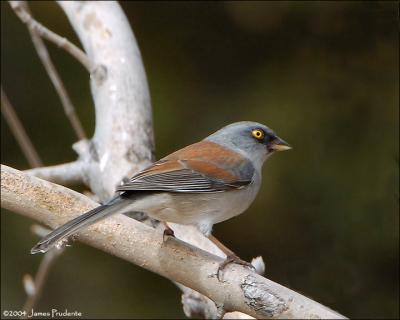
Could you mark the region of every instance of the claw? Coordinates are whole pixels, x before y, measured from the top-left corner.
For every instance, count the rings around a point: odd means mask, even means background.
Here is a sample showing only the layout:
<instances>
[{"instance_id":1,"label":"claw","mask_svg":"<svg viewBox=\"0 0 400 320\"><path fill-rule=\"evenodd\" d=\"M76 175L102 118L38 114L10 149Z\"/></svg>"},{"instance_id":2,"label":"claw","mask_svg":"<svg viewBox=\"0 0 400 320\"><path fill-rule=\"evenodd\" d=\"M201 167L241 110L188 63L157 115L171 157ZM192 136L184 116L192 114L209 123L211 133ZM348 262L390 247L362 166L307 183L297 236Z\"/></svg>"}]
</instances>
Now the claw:
<instances>
[{"instance_id":1,"label":"claw","mask_svg":"<svg viewBox=\"0 0 400 320\"><path fill-rule=\"evenodd\" d=\"M166 225L166 228L164 229L163 236L163 242L166 242L167 241L169 237L175 237L174 232L173 230Z\"/></svg>"},{"instance_id":2,"label":"claw","mask_svg":"<svg viewBox=\"0 0 400 320\"><path fill-rule=\"evenodd\" d=\"M217 277L220 282L222 278L220 276L227 265L233 263L237 264L242 265L251 269L256 272L256 268L250 263L241 259L237 256L233 254L234 255L228 255L224 261L219 265L217 273Z\"/></svg>"}]
</instances>

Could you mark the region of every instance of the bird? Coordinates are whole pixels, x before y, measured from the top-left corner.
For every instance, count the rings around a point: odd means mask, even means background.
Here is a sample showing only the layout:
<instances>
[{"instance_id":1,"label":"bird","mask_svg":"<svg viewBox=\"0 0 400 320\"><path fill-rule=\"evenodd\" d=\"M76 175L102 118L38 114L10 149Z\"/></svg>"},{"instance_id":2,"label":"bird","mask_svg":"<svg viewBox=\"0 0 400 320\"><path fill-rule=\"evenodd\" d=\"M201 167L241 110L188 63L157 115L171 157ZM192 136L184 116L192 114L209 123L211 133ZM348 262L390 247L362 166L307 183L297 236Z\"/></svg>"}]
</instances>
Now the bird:
<instances>
[{"instance_id":1,"label":"bird","mask_svg":"<svg viewBox=\"0 0 400 320\"><path fill-rule=\"evenodd\" d=\"M260 188L262 179L262 166L266 159L276 152L292 149L290 145L275 134L273 130L260 123L249 121L242 121L227 125L204 139L181 149L155 162L116 188L116 195L109 201L71 220L48 234L31 249L31 254L44 253L78 231L116 213L137 212L144 212L149 216L164 223L165 227L164 236L174 236L173 231L167 223L171 222L186 225L194 225L226 254L226 258L220 266L221 269L231 262L251 266L248 262L241 259L211 234L213 225L236 216L246 211L255 198Z\"/></svg>"}]
</instances>

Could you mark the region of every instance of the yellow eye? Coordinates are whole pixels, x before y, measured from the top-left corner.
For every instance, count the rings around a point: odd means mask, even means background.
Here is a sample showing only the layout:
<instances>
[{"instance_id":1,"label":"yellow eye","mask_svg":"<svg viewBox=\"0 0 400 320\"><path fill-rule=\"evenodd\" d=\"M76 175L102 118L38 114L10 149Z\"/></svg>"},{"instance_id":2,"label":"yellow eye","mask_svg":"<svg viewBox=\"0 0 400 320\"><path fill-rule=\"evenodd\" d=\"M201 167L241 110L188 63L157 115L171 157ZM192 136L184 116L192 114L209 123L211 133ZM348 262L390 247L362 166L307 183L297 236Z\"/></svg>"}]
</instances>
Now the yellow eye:
<instances>
[{"instance_id":1,"label":"yellow eye","mask_svg":"<svg viewBox=\"0 0 400 320\"><path fill-rule=\"evenodd\" d=\"M264 131L259 129L254 129L252 132L253 137L257 139L257 140L261 140L264 139L265 135Z\"/></svg>"}]
</instances>

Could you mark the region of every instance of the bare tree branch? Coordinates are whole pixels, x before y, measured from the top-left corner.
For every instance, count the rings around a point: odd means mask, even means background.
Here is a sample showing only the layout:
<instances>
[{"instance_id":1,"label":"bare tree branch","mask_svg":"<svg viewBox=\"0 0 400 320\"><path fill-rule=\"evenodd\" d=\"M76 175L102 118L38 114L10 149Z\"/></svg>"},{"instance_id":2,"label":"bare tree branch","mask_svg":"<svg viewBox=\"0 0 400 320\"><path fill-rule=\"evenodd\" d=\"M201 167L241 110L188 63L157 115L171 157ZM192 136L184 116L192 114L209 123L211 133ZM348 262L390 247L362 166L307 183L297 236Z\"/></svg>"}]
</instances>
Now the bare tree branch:
<instances>
[{"instance_id":1,"label":"bare tree branch","mask_svg":"<svg viewBox=\"0 0 400 320\"><path fill-rule=\"evenodd\" d=\"M22 149L25 156L32 167L41 166L42 163L34 147L19 120L2 88L1 89L2 112L10 126L10 127ZM24 286L28 296L23 308L28 313L33 308L39 299L46 279L46 276L50 269L51 264L55 257L59 255L59 251L44 255L34 281L30 275L25 275L23 278ZM27 290L28 287L32 290Z\"/></svg>"},{"instance_id":2,"label":"bare tree branch","mask_svg":"<svg viewBox=\"0 0 400 320\"><path fill-rule=\"evenodd\" d=\"M25 275L23 279L24 285L25 288L29 287L31 289L26 290L28 297L23 307L26 315L29 315L31 311L37 303L41 296L44 285L51 268L56 258L60 256L64 249L64 248L57 250L52 250L44 254L44 255L41 261L37 272L34 281L30 275ZM28 319L28 316L25 316L24 319Z\"/></svg>"},{"instance_id":3,"label":"bare tree branch","mask_svg":"<svg viewBox=\"0 0 400 320\"><path fill-rule=\"evenodd\" d=\"M118 215L104 220L79 233L77 238L83 242L180 283L208 297L226 310L231 311L239 311L257 318L320 318L343 319L343 316L316 302L291 290L269 280L239 265L229 265L224 272L222 281L217 279L216 272L223 259L208 252L193 246L178 239L170 238L163 244L162 232L122 215ZM17 170L1 165L1 206L29 217L54 228L73 218L78 214L96 206L94 202L82 195L64 187L27 175Z\"/></svg>"},{"instance_id":4,"label":"bare tree branch","mask_svg":"<svg viewBox=\"0 0 400 320\"><path fill-rule=\"evenodd\" d=\"M213 319L217 318L230 319L254 319L254 318L246 314L239 312L226 312L222 305L215 304L211 299L193 290L178 283L174 283L183 291L182 298L183 310L186 316L190 318L201 319ZM225 259L226 255L212 242L205 242L200 248L221 257ZM180 239L197 246L197 243L201 242L201 235L195 233L196 237L189 238L186 236L190 230L186 229L184 233L180 233ZM255 267L256 273L263 275L265 267L262 257L258 257L253 259L251 263Z\"/></svg>"},{"instance_id":5,"label":"bare tree branch","mask_svg":"<svg viewBox=\"0 0 400 320\"><path fill-rule=\"evenodd\" d=\"M64 11L81 41L90 60L103 67L97 69L103 70L102 76L91 77L91 86L96 114L96 123L94 136L89 144L76 144L75 148L81 160L88 164L84 173L84 180L91 189L102 201L106 201L114 194L115 188L125 178L151 164L153 160L154 143L150 97L145 73L139 49L128 21L118 3L113 1L59 1L58 3Z\"/></svg>"},{"instance_id":6,"label":"bare tree branch","mask_svg":"<svg viewBox=\"0 0 400 320\"><path fill-rule=\"evenodd\" d=\"M86 169L83 173L83 180L102 201L107 200L113 193L116 187L122 180L150 164L153 159L154 145L154 140L152 128L152 114L147 82L139 50L128 22L119 5L114 2L58 2L67 15L82 41L87 52L88 56L78 48L34 20L18 1L10 1L11 5L21 20L43 37L58 44L72 54L91 71L91 82L96 111L96 127L93 139L80 144L74 149L78 152L80 160L86 164Z\"/></svg>"},{"instance_id":7,"label":"bare tree branch","mask_svg":"<svg viewBox=\"0 0 400 320\"><path fill-rule=\"evenodd\" d=\"M33 145L18 118L2 87L1 88L1 92L2 112L10 126L11 129L28 161L32 167L37 167L43 165ZM62 250L46 253L42 259L34 281L28 274L23 277L24 286L28 297L24 305L23 310L28 314L31 309L35 306L41 295L42 289L46 280L47 275L55 258L60 255L61 251Z\"/></svg>"},{"instance_id":8,"label":"bare tree branch","mask_svg":"<svg viewBox=\"0 0 400 320\"><path fill-rule=\"evenodd\" d=\"M33 44L42 63L45 68L54 87L60 99L66 115L79 140L86 139L86 135L79 119L76 113L74 105L72 103L68 93L51 59L45 44L41 37L38 33L35 28L28 28ZM19 10L24 11L33 18L32 14L29 9L28 3L25 1L19 1L18 4Z\"/></svg>"},{"instance_id":9,"label":"bare tree branch","mask_svg":"<svg viewBox=\"0 0 400 320\"><path fill-rule=\"evenodd\" d=\"M43 164L31 141L18 117L13 108L8 98L3 90L3 87L1 87L1 111L7 122L12 132L23 152L27 160L31 167L38 167L43 166Z\"/></svg>"},{"instance_id":10,"label":"bare tree branch","mask_svg":"<svg viewBox=\"0 0 400 320\"><path fill-rule=\"evenodd\" d=\"M32 17L26 9L25 11L24 1L9 1L11 7L23 23L26 24L29 29L34 31L42 37L54 43L58 46L62 48L69 53L79 61L88 71L90 74L95 68L95 66L83 51L73 44L66 39L58 35L41 24L32 18Z\"/></svg>"},{"instance_id":11,"label":"bare tree branch","mask_svg":"<svg viewBox=\"0 0 400 320\"><path fill-rule=\"evenodd\" d=\"M66 186L72 185L76 185L82 183L82 173L84 170L84 163L79 161L75 161L73 162L67 163L53 166L43 167L33 169L25 170L26 173L40 178L45 180Z\"/></svg>"}]
</instances>

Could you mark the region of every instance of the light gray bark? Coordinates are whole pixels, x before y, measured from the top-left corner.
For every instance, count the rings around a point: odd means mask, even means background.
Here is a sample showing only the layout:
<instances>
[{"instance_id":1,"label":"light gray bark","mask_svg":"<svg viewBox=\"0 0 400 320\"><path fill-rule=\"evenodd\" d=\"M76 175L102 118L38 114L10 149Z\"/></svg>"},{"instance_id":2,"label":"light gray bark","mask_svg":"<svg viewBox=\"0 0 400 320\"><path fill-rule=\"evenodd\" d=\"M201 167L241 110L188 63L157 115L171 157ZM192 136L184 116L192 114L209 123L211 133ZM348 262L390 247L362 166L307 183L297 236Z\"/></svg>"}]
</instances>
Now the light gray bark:
<instances>
[{"instance_id":1,"label":"light gray bark","mask_svg":"<svg viewBox=\"0 0 400 320\"><path fill-rule=\"evenodd\" d=\"M94 101L96 117L95 133L88 145L82 147L83 141L75 149L86 166L84 173L84 180L95 194L104 202L113 195L116 186L125 178L149 165L153 161L154 143L150 97L145 73L139 49L130 25L118 3L111 1L59 1L58 3L66 14L83 45L85 52L96 67L91 75L91 88Z\"/></svg>"},{"instance_id":2,"label":"light gray bark","mask_svg":"<svg viewBox=\"0 0 400 320\"><path fill-rule=\"evenodd\" d=\"M263 277L240 265L228 265L223 274L223 281L218 280L216 273L218 266L223 260L222 258L177 239L171 238L164 242L161 230L152 228L135 220L122 215L117 215L95 224L79 233L77 237L80 241L133 263L189 287L214 301L228 311L239 311L257 318L318 318L343 319L344 317L328 308L308 298ZM1 207L17 212L54 228L66 222L79 214L98 205L83 195L61 186L42 180L6 166L1 165ZM208 245L205 237L203 247Z\"/></svg>"}]
</instances>

